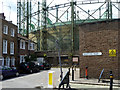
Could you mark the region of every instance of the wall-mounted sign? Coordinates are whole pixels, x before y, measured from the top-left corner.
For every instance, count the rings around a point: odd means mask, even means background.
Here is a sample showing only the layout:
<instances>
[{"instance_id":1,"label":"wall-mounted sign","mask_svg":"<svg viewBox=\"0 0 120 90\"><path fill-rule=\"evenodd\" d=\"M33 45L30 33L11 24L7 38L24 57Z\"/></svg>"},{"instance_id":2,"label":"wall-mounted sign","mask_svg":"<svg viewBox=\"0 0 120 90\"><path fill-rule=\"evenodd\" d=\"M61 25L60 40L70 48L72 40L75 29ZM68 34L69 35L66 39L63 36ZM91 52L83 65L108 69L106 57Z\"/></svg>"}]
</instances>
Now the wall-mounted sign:
<instances>
[{"instance_id":1,"label":"wall-mounted sign","mask_svg":"<svg viewBox=\"0 0 120 90\"><path fill-rule=\"evenodd\" d=\"M109 52L109 56L116 56L116 50L114 49L110 49Z\"/></svg>"},{"instance_id":2,"label":"wall-mounted sign","mask_svg":"<svg viewBox=\"0 0 120 90\"><path fill-rule=\"evenodd\" d=\"M78 57L73 57L73 62L78 62Z\"/></svg>"},{"instance_id":3,"label":"wall-mounted sign","mask_svg":"<svg viewBox=\"0 0 120 90\"><path fill-rule=\"evenodd\" d=\"M83 53L83 56L97 56L102 55L102 52L93 52L89 53Z\"/></svg>"},{"instance_id":4,"label":"wall-mounted sign","mask_svg":"<svg viewBox=\"0 0 120 90\"><path fill-rule=\"evenodd\" d=\"M67 62L70 60L66 59L63 61Z\"/></svg>"}]
</instances>

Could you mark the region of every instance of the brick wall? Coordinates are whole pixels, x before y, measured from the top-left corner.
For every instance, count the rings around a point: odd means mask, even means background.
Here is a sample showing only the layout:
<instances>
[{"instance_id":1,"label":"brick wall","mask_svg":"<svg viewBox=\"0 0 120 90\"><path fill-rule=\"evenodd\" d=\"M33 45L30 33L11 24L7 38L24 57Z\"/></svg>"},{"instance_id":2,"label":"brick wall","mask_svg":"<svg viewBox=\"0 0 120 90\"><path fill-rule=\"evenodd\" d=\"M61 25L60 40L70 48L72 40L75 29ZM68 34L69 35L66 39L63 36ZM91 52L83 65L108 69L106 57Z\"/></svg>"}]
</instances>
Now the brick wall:
<instances>
[{"instance_id":1,"label":"brick wall","mask_svg":"<svg viewBox=\"0 0 120 90\"><path fill-rule=\"evenodd\" d=\"M18 35L18 47L17 45L18 49L18 61L17 63L19 66L20 62L20 55L24 55L25 56L30 55L35 53L35 50L28 50L28 45L29 39L19 34ZM20 47L20 43L21 39L23 41L25 41L25 49L21 49Z\"/></svg>"},{"instance_id":2,"label":"brick wall","mask_svg":"<svg viewBox=\"0 0 120 90\"><path fill-rule=\"evenodd\" d=\"M80 67L81 71L80 75L81 77L85 77L85 67L88 66L88 74L89 78L99 78L99 76L103 68L104 68L104 72L102 78L109 78L109 71L112 70L113 72L114 78L118 79L118 48L118 35L119 31L118 24L120 20L114 20L112 21L105 21L94 23L84 24L79 26L79 43L80 61ZM91 52L102 52L102 55L100 56L84 56L81 54L85 53L89 53ZM117 51L117 56L115 57L113 57L109 56L109 49L116 49Z\"/></svg>"},{"instance_id":3,"label":"brick wall","mask_svg":"<svg viewBox=\"0 0 120 90\"><path fill-rule=\"evenodd\" d=\"M8 21L4 20L2 20L2 30L1 28L2 33L2 42L4 41L3 40L7 40L7 54L2 54L2 55L6 60L6 57L9 57L11 60L11 57L15 57L15 60L19 59L17 57L18 50L17 52L18 48L17 47L18 44L17 43L17 26ZM10 42L14 42L14 55L11 55L10 52ZM7 25L8 27L8 34L6 35L7 34L3 34L3 29L4 25ZM13 38L11 35L11 29L12 27L15 31L15 34ZM3 42L2 44L1 42L2 45L1 45L3 49Z\"/></svg>"}]
</instances>

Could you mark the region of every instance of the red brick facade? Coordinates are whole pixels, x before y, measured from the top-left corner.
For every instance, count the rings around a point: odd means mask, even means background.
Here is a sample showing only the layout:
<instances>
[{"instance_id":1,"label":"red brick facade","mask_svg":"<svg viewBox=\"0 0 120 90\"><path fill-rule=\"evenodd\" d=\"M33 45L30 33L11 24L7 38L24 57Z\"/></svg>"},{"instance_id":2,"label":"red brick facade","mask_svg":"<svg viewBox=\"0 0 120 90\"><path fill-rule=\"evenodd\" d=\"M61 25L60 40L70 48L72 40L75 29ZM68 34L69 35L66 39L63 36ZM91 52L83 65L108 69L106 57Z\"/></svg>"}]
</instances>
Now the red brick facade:
<instances>
[{"instance_id":1,"label":"red brick facade","mask_svg":"<svg viewBox=\"0 0 120 90\"><path fill-rule=\"evenodd\" d=\"M32 54L34 54L35 50L35 47L33 50L29 49L29 45L27 44L34 43L35 46L35 43L31 41L27 38L19 34L18 35L18 65L21 61L20 62L21 58L19 57L24 56L26 56ZM25 42L25 48L21 48L21 44L20 46L21 41Z\"/></svg>"},{"instance_id":2,"label":"red brick facade","mask_svg":"<svg viewBox=\"0 0 120 90\"><path fill-rule=\"evenodd\" d=\"M119 54L118 56L119 48L119 33L120 28L118 27L120 24L120 20L113 20L111 21L105 21L93 23L84 24L79 26L79 43L80 61L80 68L81 72L80 73L80 77L85 77L85 67L88 66L88 74L89 78L99 78L100 72L101 74L102 69L104 69L104 72L102 78L109 78L109 71L113 70L112 71L114 76L114 78L118 79L118 78L120 79L118 76L120 74L119 67ZM96 55L94 56L83 56L83 53L91 53L93 52L100 52L103 54L99 56ZM117 52L117 56L113 57L114 56L109 56L109 50L111 49L115 49Z\"/></svg>"},{"instance_id":3,"label":"red brick facade","mask_svg":"<svg viewBox=\"0 0 120 90\"><path fill-rule=\"evenodd\" d=\"M34 53L35 49L34 50L32 46L32 48L30 47L31 48L27 47L30 45L27 45L32 43L36 44L25 37L21 36L23 35L18 34L18 27L15 25L10 21L5 20L5 18L4 13L0 13L0 22L1 20L0 25L0 67L1 65L8 66L12 66L13 64L13 60L14 62L14 66L18 66L20 62L20 55L25 55L23 56L28 55ZM25 41L25 49L21 49L20 47L20 43L21 39L23 41ZM9 29L4 29L4 26L7 26L8 28ZM14 33L14 34L12 34L11 30L12 31L13 29ZM10 48L12 48L13 46L14 50ZM10 44L13 43L12 45ZM13 51L14 53L11 52ZM6 34L5 32L6 30ZM11 35L15 35L13 36ZM4 49L5 48L7 49Z\"/></svg>"},{"instance_id":4,"label":"red brick facade","mask_svg":"<svg viewBox=\"0 0 120 90\"><path fill-rule=\"evenodd\" d=\"M2 44L2 49L0 49L2 53L2 56L0 57L4 58L4 65L6 65L6 58L8 57L10 61L9 62L10 67L12 65L11 62L12 64L11 59L12 58L16 59L15 60L15 64L16 66L17 58L17 51L18 53L17 49L18 51L17 42L17 30L18 30L16 25L13 24L13 23L6 20L5 19L4 17L2 18L1 19L2 23L0 27L2 28L0 29L2 32L2 38L0 42L2 43L1 46ZM6 40L7 42L7 52L5 55L3 52L3 40ZM13 42L14 44L14 54L11 54L10 51L10 43ZM4 27L4 25L8 26L8 33L6 34L3 33ZM14 37L12 36L11 35L11 29L14 29ZM3 65L1 63L3 62L0 62L0 65ZM0 14L3 15L4 16L4 14Z\"/></svg>"}]
</instances>

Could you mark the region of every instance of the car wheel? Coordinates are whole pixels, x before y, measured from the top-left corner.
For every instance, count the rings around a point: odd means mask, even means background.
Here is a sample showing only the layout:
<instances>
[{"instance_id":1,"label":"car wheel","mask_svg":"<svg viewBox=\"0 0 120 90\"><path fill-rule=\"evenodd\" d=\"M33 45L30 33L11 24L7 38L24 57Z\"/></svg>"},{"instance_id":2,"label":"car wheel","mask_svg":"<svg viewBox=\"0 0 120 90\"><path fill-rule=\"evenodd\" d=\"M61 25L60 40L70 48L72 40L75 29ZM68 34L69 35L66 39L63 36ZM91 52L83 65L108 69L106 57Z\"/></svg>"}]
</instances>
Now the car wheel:
<instances>
[{"instance_id":1,"label":"car wheel","mask_svg":"<svg viewBox=\"0 0 120 90\"><path fill-rule=\"evenodd\" d=\"M30 73L33 73L33 70L30 70Z\"/></svg>"},{"instance_id":2,"label":"car wheel","mask_svg":"<svg viewBox=\"0 0 120 90\"><path fill-rule=\"evenodd\" d=\"M19 75L18 71L16 74L17 78Z\"/></svg>"},{"instance_id":3,"label":"car wheel","mask_svg":"<svg viewBox=\"0 0 120 90\"><path fill-rule=\"evenodd\" d=\"M4 76L3 78L3 75L0 75L0 80L3 80Z\"/></svg>"}]
</instances>

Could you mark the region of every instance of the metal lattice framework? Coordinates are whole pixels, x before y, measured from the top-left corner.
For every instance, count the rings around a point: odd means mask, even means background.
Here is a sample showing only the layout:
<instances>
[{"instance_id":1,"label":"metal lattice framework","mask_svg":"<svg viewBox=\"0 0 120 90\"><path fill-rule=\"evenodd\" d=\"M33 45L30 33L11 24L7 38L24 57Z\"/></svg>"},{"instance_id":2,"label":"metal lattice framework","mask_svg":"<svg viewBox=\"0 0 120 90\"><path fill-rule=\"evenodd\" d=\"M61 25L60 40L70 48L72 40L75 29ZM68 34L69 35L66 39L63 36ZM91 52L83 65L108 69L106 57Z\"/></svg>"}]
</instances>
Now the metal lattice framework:
<instances>
[{"instance_id":1,"label":"metal lattice framework","mask_svg":"<svg viewBox=\"0 0 120 90\"><path fill-rule=\"evenodd\" d=\"M38 51L47 50L55 51L55 41L58 39L61 50L66 51L70 51L73 53L79 50L79 31L77 25L85 23L97 22L98 21L116 19L114 18L119 18L120 8L119 9L120 3L119 1L101 0L87 0L82 1L76 0L78 1L71 0L70 2L56 5L52 6L51 5L54 1L54 0L50 3L47 6L47 0L19 0L17 4L18 8L17 11L18 19L17 21L19 29L19 33L25 36L26 36L37 43L37 49Z\"/></svg>"}]
</instances>

